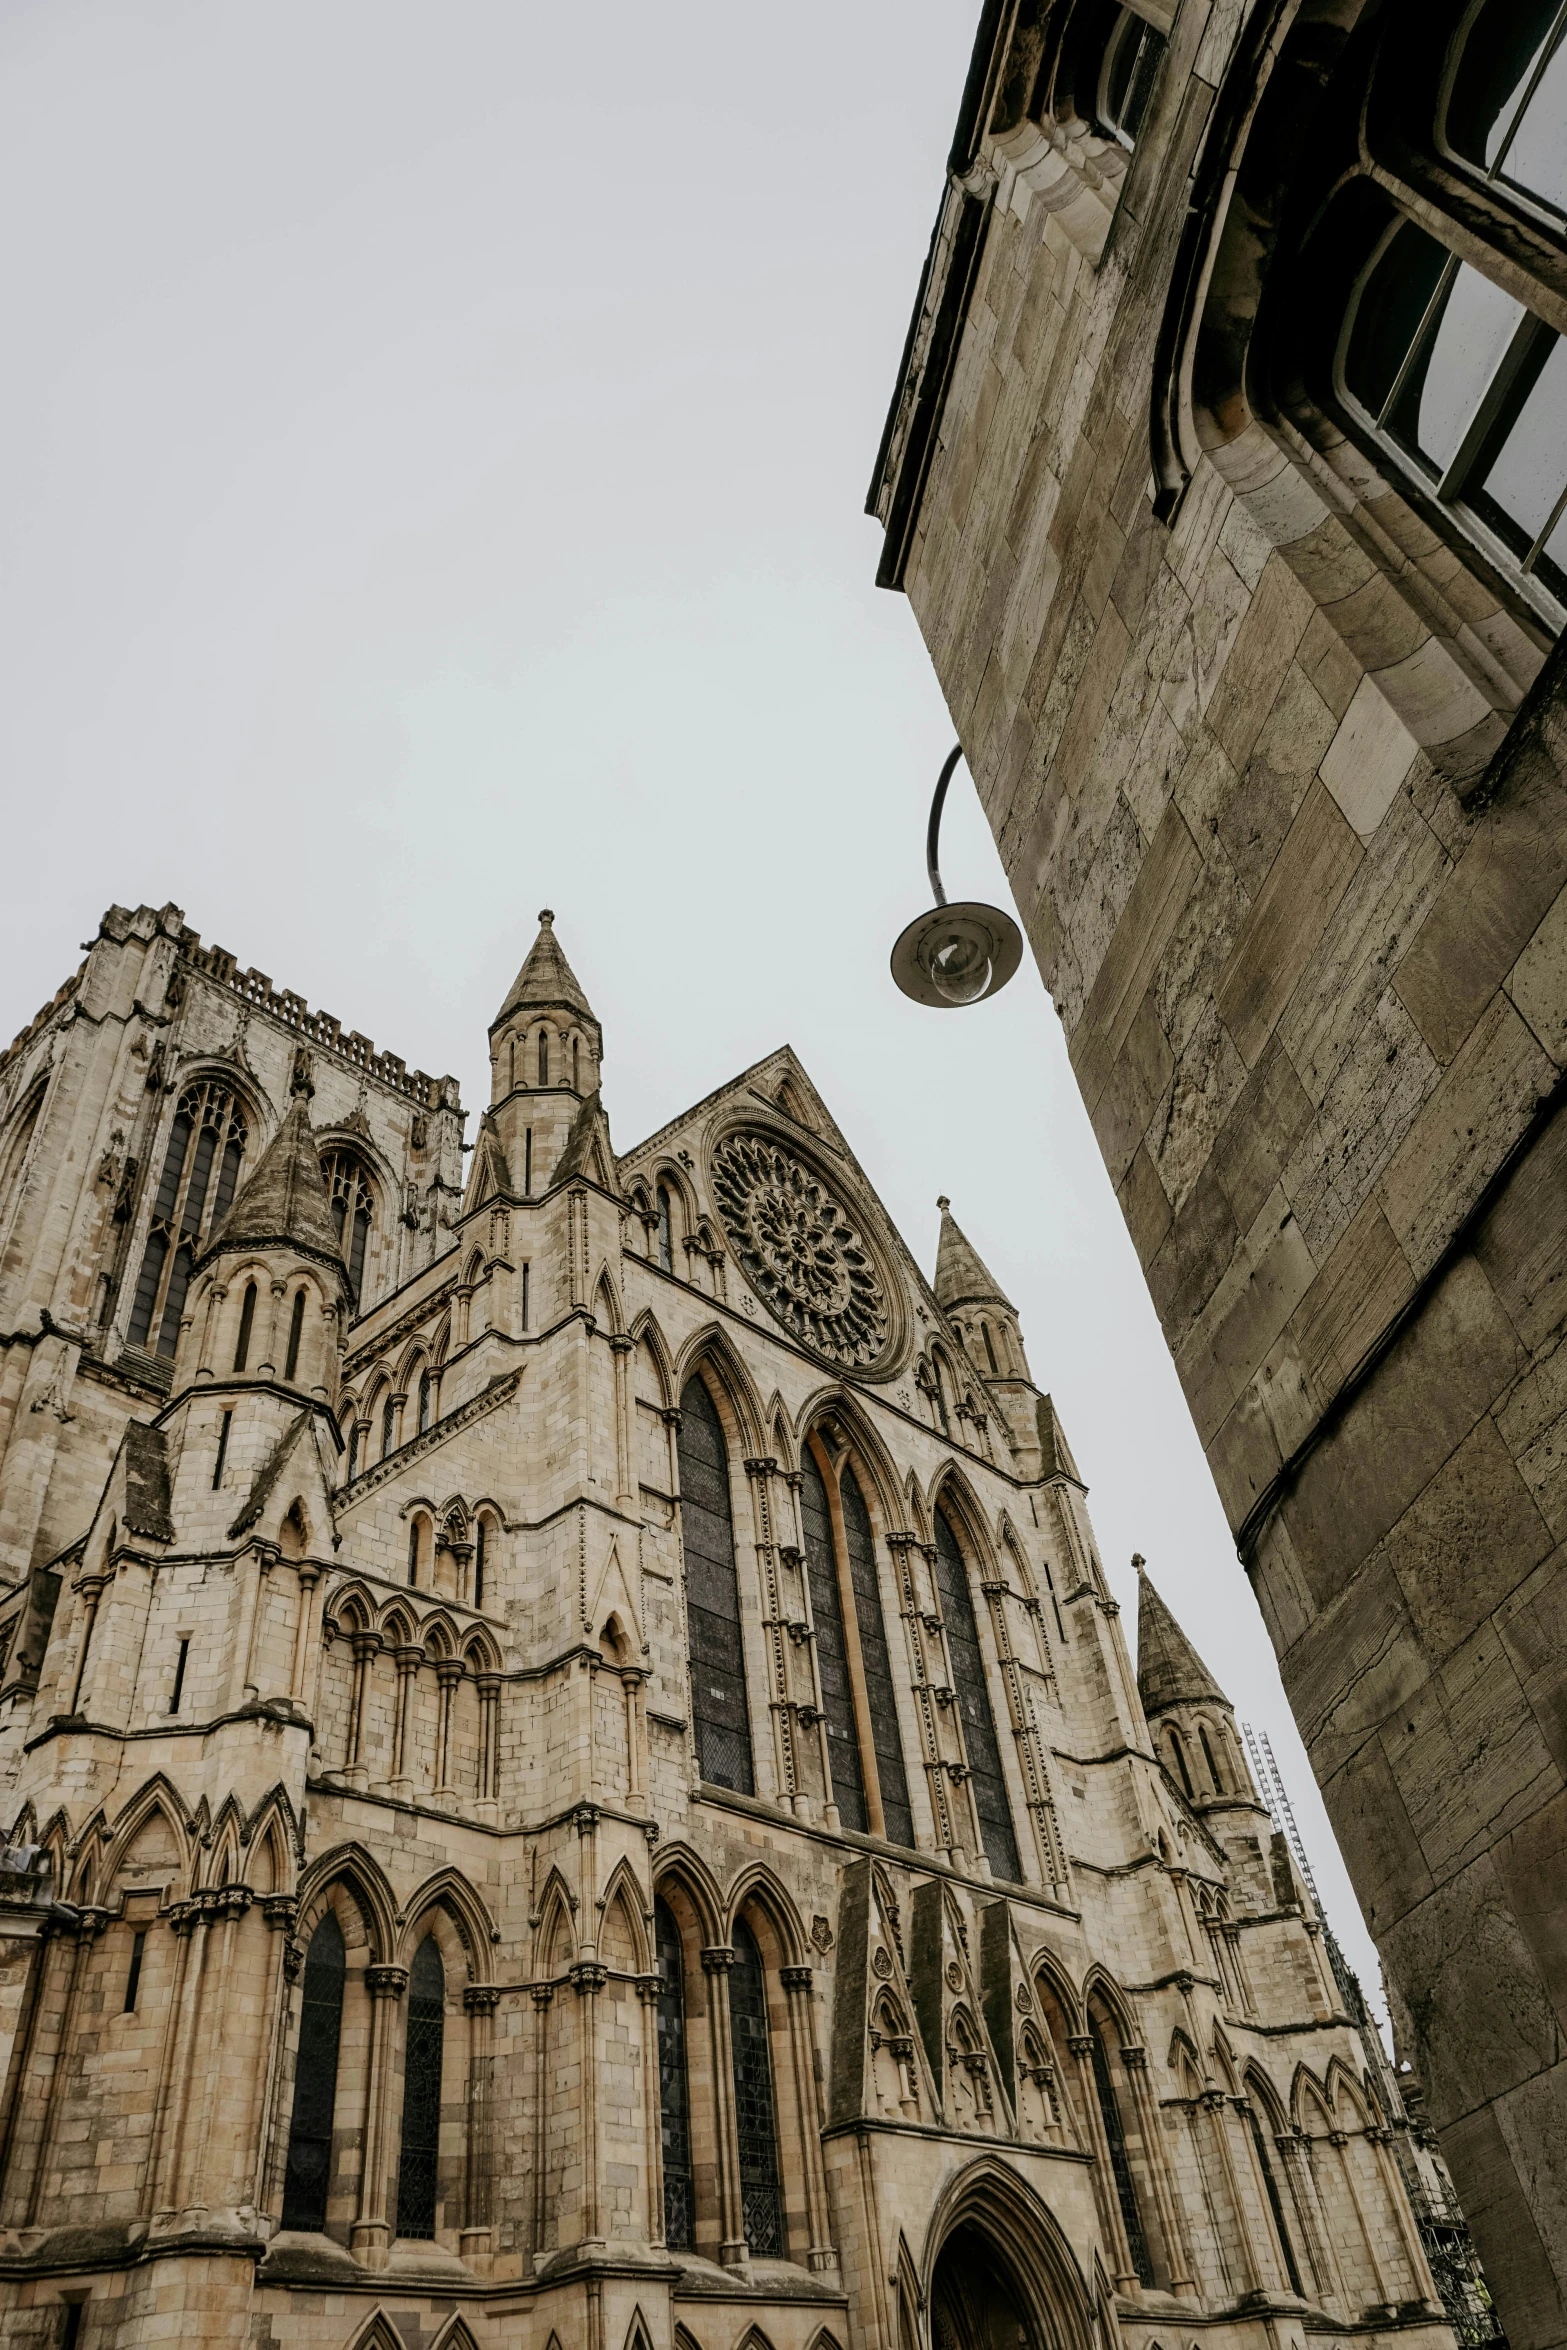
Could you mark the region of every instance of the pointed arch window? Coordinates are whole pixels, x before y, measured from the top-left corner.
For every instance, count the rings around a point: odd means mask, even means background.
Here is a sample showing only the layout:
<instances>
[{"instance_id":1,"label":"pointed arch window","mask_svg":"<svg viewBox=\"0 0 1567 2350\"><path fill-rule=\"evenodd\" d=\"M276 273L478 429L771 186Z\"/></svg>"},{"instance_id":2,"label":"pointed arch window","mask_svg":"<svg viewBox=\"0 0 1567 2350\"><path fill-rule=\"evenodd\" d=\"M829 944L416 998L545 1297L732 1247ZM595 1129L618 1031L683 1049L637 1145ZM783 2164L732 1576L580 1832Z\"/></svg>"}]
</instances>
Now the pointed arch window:
<instances>
[{"instance_id":1,"label":"pointed arch window","mask_svg":"<svg viewBox=\"0 0 1567 2350\"><path fill-rule=\"evenodd\" d=\"M243 1294L234 1363L235 1373L246 1372L253 1328L257 1298L257 1284L251 1280Z\"/></svg>"},{"instance_id":2,"label":"pointed arch window","mask_svg":"<svg viewBox=\"0 0 1567 2350\"><path fill-rule=\"evenodd\" d=\"M336 1918L329 1910L315 1929L308 1950L303 1977L300 2030L281 2222L284 2229L319 2233L324 2229L328 2204L347 1950Z\"/></svg>"},{"instance_id":3,"label":"pointed arch window","mask_svg":"<svg viewBox=\"0 0 1567 2350\"><path fill-rule=\"evenodd\" d=\"M547 1086L550 1081L550 1060L549 1031L541 1028L538 1039L537 1054L537 1081L540 1086Z\"/></svg>"},{"instance_id":4,"label":"pointed arch window","mask_svg":"<svg viewBox=\"0 0 1567 2350\"><path fill-rule=\"evenodd\" d=\"M730 2012L743 2231L751 2255L765 2258L785 2258L785 2240L767 2011L767 1987L762 1955L749 1925L741 1918L732 1931L735 1962L730 1974Z\"/></svg>"},{"instance_id":5,"label":"pointed arch window","mask_svg":"<svg viewBox=\"0 0 1567 2350\"><path fill-rule=\"evenodd\" d=\"M999 1368L989 1323L982 1320L980 1328L990 1373L994 1376L999 1376Z\"/></svg>"},{"instance_id":6,"label":"pointed arch window","mask_svg":"<svg viewBox=\"0 0 1567 2350\"><path fill-rule=\"evenodd\" d=\"M1198 1724L1198 1735L1211 1783L1216 1792L1223 1792L1223 1784L1206 1725Z\"/></svg>"},{"instance_id":7,"label":"pointed arch window","mask_svg":"<svg viewBox=\"0 0 1567 2350\"><path fill-rule=\"evenodd\" d=\"M667 1904L660 1900L655 1905L656 1964L659 1979L657 2018L665 2241L673 2249L694 2248L695 2207L686 2044L683 1944L677 1924Z\"/></svg>"},{"instance_id":8,"label":"pointed arch window","mask_svg":"<svg viewBox=\"0 0 1567 2350\"><path fill-rule=\"evenodd\" d=\"M356 1304L361 1300L367 1252L374 1218L374 1192L366 1169L355 1154L343 1148L333 1148L322 1154L321 1167L330 1198L334 1225Z\"/></svg>"},{"instance_id":9,"label":"pointed arch window","mask_svg":"<svg viewBox=\"0 0 1567 2350\"><path fill-rule=\"evenodd\" d=\"M421 1371L418 1388L418 1410L417 1425L419 1433L424 1433L430 1427L432 1408L433 1384L430 1372L426 1369Z\"/></svg>"},{"instance_id":10,"label":"pointed arch window","mask_svg":"<svg viewBox=\"0 0 1567 2350\"><path fill-rule=\"evenodd\" d=\"M388 1395L383 1406L381 1432L381 1451L383 1458L392 1451L395 1428L396 1409L393 1397Z\"/></svg>"},{"instance_id":11,"label":"pointed arch window","mask_svg":"<svg viewBox=\"0 0 1567 2350\"><path fill-rule=\"evenodd\" d=\"M297 1373L303 1330L306 1299L306 1291L302 1286L295 1294L292 1308L284 1376L286 1382L294 1382Z\"/></svg>"},{"instance_id":12,"label":"pointed arch window","mask_svg":"<svg viewBox=\"0 0 1567 2350\"><path fill-rule=\"evenodd\" d=\"M890 1840L911 1847L915 1841L898 1721L891 1662L883 1612L872 1525L862 1491L852 1466L844 1470L840 1483L844 1537L885 1833Z\"/></svg>"},{"instance_id":13,"label":"pointed arch window","mask_svg":"<svg viewBox=\"0 0 1567 2350\"><path fill-rule=\"evenodd\" d=\"M716 1408L702 1378L692 1377L682 1395L678 1448L693 1720L700 1776L709 1782L748 1794L755 1792L733 1532L727 1443Z\"/></svg>"},{"instance_id":14,"label":"pointed arch window","mask_svg":"<svg viewBox=\"0 0 1567 2350\"><path fill-rule=\"evenodd\" d=\"M870 1826L828 1495L815 1455L808 1445L802 1452L801 1521L816 1636L815 1644L822 1705L826 1720L832 1798L844 1826L863 1833Z\"/></svg>"},{"instance_id":15,"label":"pointed arch window","mask_svg":"<svg viewBox=\"0 0 1567 2350\"><path fill-rule=\"evenodd\" d=\"M158 1355L173 1358L187 1291L195 1261L231 1206L247 1139L246 1120L235 1093L219 1079L206 1079L188 1088L181 1096L171 1126L127 1333L129 1345L145 1349L154 1343Z\"/></svg>"},{"instance_id":16,"label":"pointed arch window","mask_svg":"<svg viewBox=\"0 0 1567 2350\"><path fill-rule=\"evenodd\" d=\"M409 1976L404 2087L396 2233L404 2239L430 2239L435 2237L445 2009L444 1969L435 1936L427 1934L416 1953Z\"/></svg>"},{"instance_id":17,"label":"pointed arch window","mask_svg":"<svg viewBox=\"0 0 1567 2350\"><path fill-rule=\"evenodd\" d=\"M1091 2059L1096 2095L1104 2127L1114 2185L1135 2273L1143 2287L1155 2285L1155 2272L1133 2178L1126 2135L1102 2026L1097 2018L1090 2017Z\"/></svg>"},{"instance_id":18,"label":"pointed arch window","mask_svg":"<svg viewBox=\"0 0 1567 2350\"><path fill-rule=\"evenodd\" d=\"M1019 1880L1021 1869L965 1561L945 1513L938 1510L935 1521L936 1577L983 1847L993 1873L1010 1881Z\"/></svg>"},{"instance_id":19,"label":"pointed arch window","mask_svg":"<svg viewBox=\"0 0 1567 2350\"><path fill-rule=\"evenodd\" d=\"M1168 1734L1170 1749L1174 1759L1183 1790L1189 1801L1194 1799L1194 1789L1183 1741L1178 1731L1172 1725Z\"/></svg>"},{"instance_id":20,"label":"pointed arch window","mask_svg":"<svg viewBox=\"0 0 1567 2350\"><path fill-rule=\"evenodd\" d=\"M656 1194L657 1222L656 1226L657 1258L660 1269L672 1273L674 1269L673 1256L673 1219L671 1197L667 1184L659 1183Z\"/></svg>"},{"instance_id":21,"label":"pointed arch window","mask_svg":"<svg viewBox=\"0 0 1567 2350\"><path fill-rule=\"evenodd\" d=\"M1289 2285L1296 2295L1304 2297L1304 2289L1277 2178L1269 2155L1265 2133L1257 2109L1257 2091L1249 2081L1245 2108L1256 2157Z\"/></svg>"}]
</instances>

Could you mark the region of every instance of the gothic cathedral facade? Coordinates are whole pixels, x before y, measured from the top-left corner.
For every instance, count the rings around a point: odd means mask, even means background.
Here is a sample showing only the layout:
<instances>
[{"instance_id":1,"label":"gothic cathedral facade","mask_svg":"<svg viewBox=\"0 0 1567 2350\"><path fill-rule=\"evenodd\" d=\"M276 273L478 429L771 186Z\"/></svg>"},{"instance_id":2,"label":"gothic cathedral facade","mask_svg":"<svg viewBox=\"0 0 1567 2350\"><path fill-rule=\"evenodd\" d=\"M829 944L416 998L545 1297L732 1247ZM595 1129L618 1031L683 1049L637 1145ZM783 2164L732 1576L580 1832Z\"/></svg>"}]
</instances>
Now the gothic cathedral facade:
<instances>
[{"instance_id":1,"label":"gothic cathedral facade","mask_svg":"<svg viewBox=\"0 0 1567 2350\"><path fill-rule=\"evenodd\" d=\"M1414 2143L1396 2088L1346 2011L1309 1891L1254 1789L1227 1700L1146 1580L1134 1669L1060 1418L1032 1381L1016 1313L944 1206L933 1284L890 1225L831 1112L784 1047L621 1156L600 1098L601 1030L547 916L490 1032L493 1092L466 1157L458 1095L201 942L173 908L110 911L83 964L0 1060L0 2342L96 2349L183 2340L307 2350L778 2350L1301 2350L1307 2335L1451 2350L1412 2194Z\"/></svg>"}]
</instances>

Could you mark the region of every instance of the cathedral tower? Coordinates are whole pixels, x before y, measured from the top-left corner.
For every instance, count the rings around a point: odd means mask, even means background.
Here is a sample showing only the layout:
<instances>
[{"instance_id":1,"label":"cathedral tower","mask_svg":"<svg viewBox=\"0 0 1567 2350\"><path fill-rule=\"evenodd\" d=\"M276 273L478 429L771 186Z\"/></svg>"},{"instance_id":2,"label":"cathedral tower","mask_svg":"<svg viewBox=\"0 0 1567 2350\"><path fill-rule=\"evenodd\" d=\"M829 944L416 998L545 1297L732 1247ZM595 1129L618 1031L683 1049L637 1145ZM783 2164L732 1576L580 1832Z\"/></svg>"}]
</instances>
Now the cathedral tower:
<instances>
[{"instance_id":1,"label":"cathedral tower","mask_svg":"<svg viewBox=\"0 0 1567 2350\"><path fill-rule=\"evenodd\" d=\"M971 1364L1001 1411L1019 1468L1025 1474L1038 1475L1041 1455L1038 1415L1039 1397L1032 1380L1016 1311L952 1216L948 1198L938 1198L941 1221L934 1284L935 1297L961 1336Z\"/></svg>"},{"instance_id":2,"label":"cathedral tower","mask_svg":"<svg viewBox=\"0 0 1567 2350\"><path fill-rule=\"evenodd\" d=\"M599 1093L603 1033L554 933L552 910L540 912L540 930L490 1030L493 1099L485 1125L500 1144L514 1193L534 1199L550 1188L582 1105Z\"/></svg>"}]
</instances>

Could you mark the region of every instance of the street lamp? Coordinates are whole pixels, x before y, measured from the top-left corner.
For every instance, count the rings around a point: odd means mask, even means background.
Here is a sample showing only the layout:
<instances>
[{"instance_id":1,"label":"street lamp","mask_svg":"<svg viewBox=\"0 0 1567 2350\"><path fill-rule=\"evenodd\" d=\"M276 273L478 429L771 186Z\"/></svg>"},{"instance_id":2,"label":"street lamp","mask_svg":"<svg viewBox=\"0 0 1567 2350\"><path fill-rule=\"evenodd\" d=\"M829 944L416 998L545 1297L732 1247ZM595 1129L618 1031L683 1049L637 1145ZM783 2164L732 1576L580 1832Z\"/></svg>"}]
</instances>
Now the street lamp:
<instances>
[{"instance_id":1,"label":"street lamp","mask_svg":"<svg viewBox=\"0 0 1567 2350\"><path fill-rule=\"evenodd\" d=\"M1004 986L1017 969L1022 956L1022 937L1014 920L1001 909L977 901L948 905L938 865L939 827L947 789L963 749L956 744L941 769L930 812L927 834L927 870L936 905L907 926L897 940L891 955L891 974L898 988L917 1003L936 1008L962 1008L983 1001Z\"/></svg>"}]
</instances>

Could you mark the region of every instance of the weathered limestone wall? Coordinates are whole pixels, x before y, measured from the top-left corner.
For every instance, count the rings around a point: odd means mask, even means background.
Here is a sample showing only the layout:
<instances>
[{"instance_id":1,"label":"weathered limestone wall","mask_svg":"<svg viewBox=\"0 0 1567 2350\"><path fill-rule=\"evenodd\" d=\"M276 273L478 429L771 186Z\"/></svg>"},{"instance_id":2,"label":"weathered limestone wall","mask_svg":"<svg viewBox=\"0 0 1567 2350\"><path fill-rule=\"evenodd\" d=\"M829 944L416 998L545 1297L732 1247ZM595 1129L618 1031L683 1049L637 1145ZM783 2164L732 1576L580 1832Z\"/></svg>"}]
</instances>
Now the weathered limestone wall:
<instances>
[{"instance_id":1,"label":"weathered limestone wall","mask_svg":"<svg viewBox=\"0 0 1567 2350\"><path fill-rule=\"evenodd\" d=\"M1567 1256L1561 1080L1567 1057L1567 832L1556 658L1517 716L1549 639L1487 589L1336 433L1202 425L1210 441L1169 523L1156 519L1148 420L1157 336L1202 139L1240 29L1240 12L1182 0L1153 111L1129 168L1101 142L1025 123L985 141L964 185L990 212L902 580L946 693L1206 1451L1279 1654L1286 1684L1395 1993L1407 2006L1437 2121L1515 2344L1554 2342L1566 2333L1567 1709L1564 1699L1567 1390L1558 1367Z\"/></svg>"}]
</instances>

